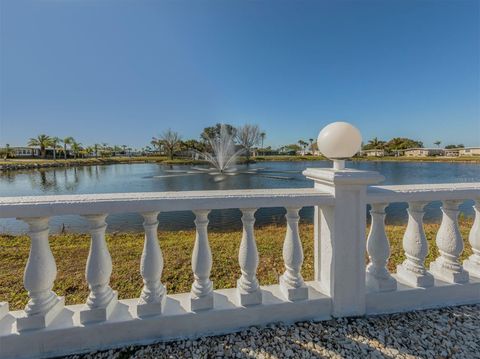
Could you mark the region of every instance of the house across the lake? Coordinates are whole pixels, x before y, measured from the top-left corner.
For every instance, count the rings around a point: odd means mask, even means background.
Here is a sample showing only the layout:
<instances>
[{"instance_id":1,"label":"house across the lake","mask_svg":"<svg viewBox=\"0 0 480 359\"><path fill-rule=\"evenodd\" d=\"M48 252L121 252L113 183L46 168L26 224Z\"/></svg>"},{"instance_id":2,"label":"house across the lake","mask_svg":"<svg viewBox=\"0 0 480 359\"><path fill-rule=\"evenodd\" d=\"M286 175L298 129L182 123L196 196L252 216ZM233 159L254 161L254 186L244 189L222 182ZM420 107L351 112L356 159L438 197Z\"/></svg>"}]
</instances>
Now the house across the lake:
<instances>
[{"instance_id":1,"label":"house across the lake","mask_svg":"<svg viewBox=\"0 0 480 359\"><path fill-rule=\"evenodd\" d=\"M36 157L40 156L40 150L39 148L31 147L9 147L10 151L14 152L14 157L20 158L25 157L23 158Z\"/></svg>"},{"instance_id":2,"label":"house across the lake","mask_svg":"<svg viewBox=\"0 0 480 359\"><path fill-rule=\"evenodd\" d=\"M387 152L383 149L368 149L370 150L365 150L361 151L361 155L363 155L369 157L383 157L387 155Z\"/></svg>"},{"instance_id":3,"label":"house across the lake","mask_svg":"<svg viewBox=\"0 0 480 359\"><path fill-rule=\"evenodd\" d=\"M444 156L449 157L458 157L459 155L460 149L458 148L452 148L448 149L444 149Z\"/></svg>"},{"instance_id":4,"label":"house across the lake","mask_svg":"<svg viewBox=\"0 0 480 359\"><path fill-rule=\"evenodd\" d=\"M480 156L480 147L465 147L467 148L463 148L459 149L459 155L462 156Z\"/></svg>"},{"instance_id":5,"label":"house across the lake","mask_svg":"<svg viewBox=\"0 0 480 359\"><path fill-rule=\"evenodd\" d=\"M438 148L410 148L404 150L404 155L408 157L421 157L438 156L442 156L444 153L444 149Z\"/></svg>"}]
</instances>

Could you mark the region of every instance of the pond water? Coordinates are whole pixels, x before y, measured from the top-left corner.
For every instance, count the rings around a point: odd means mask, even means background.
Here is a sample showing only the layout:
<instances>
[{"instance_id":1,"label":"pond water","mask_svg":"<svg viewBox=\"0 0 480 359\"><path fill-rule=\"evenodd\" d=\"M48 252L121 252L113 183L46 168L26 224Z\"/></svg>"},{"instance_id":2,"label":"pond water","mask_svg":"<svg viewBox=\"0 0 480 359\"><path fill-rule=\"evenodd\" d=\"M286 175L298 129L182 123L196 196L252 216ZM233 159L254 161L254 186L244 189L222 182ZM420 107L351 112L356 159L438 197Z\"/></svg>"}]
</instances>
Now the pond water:
<instances>
[{"instance_id":1,"label":"pond water","mask_svg":"<svg viewBox=\"0 0 480 359\"><path fill-rule=\"evenodd\" d=\"M313 182L305 178L300 172L309 167L330 167L331 163L327 161L306 161L302 162L267 162L250 164L249 168L258 169L258 173L232 176L221 182L215 182L209 174L185 174L173 175L172 170L188 170L189 166L170 166L159 164L123 164L70 168L15 171L0 173L0 196L11 196L126 192L142 192L229 189L288 188L313 187ZM378 171L386 177L384 184L452 183L467 182L480 182L480 165L467 163L361 162L348 162L346 167ZM218 230L241 229L240 213L239 209L211 211L210 216L210 227ZM160 214L160 229L171 230L194 228L194 215L190 212L166 212ZM108 216L109 231L139 231L143 229L141 216L135 212ZM85 220L78 216L53 217L50 222L52 231L57 232L63 228L67 231L83 232L87 230ZM256 213L256 224L283 223L285 211L283 208L261 208ZM405 222L407 217L405 209L407 204L390 204L387 210L387 223ZM26 231L26 225L14 219L0 219L0 231L6 233L20 233ZM425 221L436 221L441 217L440 203L434 202L426 207ZM301 210L301 219L312 222L313 218L313 208L307 207ZM463 215L472 216L472 201L466 201L461 207ZM244 169L246 165L237 167Z\"/></svg>"}]
</instances>

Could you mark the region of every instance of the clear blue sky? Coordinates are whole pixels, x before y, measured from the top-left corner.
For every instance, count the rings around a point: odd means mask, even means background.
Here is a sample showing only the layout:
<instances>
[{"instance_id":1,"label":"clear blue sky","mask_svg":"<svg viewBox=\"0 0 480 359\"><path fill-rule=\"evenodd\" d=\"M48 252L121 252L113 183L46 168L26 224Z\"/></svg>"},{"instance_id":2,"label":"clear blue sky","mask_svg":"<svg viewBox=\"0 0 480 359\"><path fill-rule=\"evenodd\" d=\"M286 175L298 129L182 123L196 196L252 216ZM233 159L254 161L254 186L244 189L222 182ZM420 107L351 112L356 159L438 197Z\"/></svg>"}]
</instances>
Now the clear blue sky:
<instances>
[{"instance_id":1,"label":"clear blue sky","mask_svg":"<svg viewBox=\"0 0 480 359\"><path fill-rule=\"evenodd\" d=\"M197 138L203 127L219 122L235 124L258 123L267 133L266 145L280 145L314 137L325 124L337 120L350 121L360 128L365 140L375 136L384 140L397 135L423 140L427 146L439 139L444 144L480 145L480 28L480 2L476 0L411 1L407 0L363 1L278 1L186 1L0 0L1 62L0 144L22 145L30 137L43 133L62 137L71 135L84 144L103 142L141 147L147 144L151 137L170 127L186 138Z\"/></svg>"}]
</instances>

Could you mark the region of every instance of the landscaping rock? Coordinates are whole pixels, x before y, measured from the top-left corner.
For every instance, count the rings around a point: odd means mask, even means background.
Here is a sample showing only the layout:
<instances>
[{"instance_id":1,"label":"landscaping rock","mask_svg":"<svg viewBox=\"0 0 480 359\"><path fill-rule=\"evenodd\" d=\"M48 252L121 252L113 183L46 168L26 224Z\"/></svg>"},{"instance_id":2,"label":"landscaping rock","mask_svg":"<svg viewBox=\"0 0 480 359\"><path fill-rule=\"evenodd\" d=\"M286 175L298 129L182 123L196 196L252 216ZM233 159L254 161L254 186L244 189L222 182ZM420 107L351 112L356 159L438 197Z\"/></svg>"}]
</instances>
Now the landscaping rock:
<instances>
[{"instance_id":1,"label":"landscaping rock","mask_svg":"<svg viewBox=\"0 0 480 359\"><path fill-rule=\"evenodd\" d=\"M318 357L341 358L480 358L480 341L478 337L480 330L480 305L472 305L389 315L355 318L343 318L320 322L302 322L291 325L276 323L263 328L253 327L240 333L198 339L192 342L188 339L142 346L72 356L68 358L83 359L91 358L95 359L116 357L145 359L150 358L186 358L190 357L203 358L228 357L245 358L314 358Z\"/></svg>"}]
</instances>

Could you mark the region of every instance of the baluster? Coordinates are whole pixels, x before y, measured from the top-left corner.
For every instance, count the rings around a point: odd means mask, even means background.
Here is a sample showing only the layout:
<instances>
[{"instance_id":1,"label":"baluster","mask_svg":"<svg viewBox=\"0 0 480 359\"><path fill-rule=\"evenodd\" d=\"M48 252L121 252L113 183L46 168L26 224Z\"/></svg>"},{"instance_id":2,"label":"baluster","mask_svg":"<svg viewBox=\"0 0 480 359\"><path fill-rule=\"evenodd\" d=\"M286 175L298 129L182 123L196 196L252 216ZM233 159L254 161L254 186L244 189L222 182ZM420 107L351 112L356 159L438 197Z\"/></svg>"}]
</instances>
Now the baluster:
<instances>
[{"instance_id":1,"label":"baluster","mask_svg":"<svg viewBox=\"0 0 480 359\"><path fill-rule=\"evenodd\" d=\"M9 310L9 306L7 302L0 302L0 320L4 317L5 317Z\"/></svg>"},{"instance_id":2,"label":"baluster","mask_svg":"<svg viewBox=\"0 0 480 359\"><path fill-rule=\"evenodd\" d=\"M286 208L287 212L286 216L287 222L287 228L286 235L283 247L283 256L286 269L284 273L280 278L280 289L287 299L291 301L303 300L308 298L308 288L305 284L301 274L301 269L304 259L302 246L299 235L298 223L300 218L298 213L301 208Z\"/></svg>"},{"instance_id":3,"label":"baluster","mask_svg":"<svg viewBox=\"0 0 480 359\"><path fill-rule=\"evenodd\" d=\"M64 306L64 298L56 295L52 290L57 273L55 261L49 245L49 240L48 217L22 219L29 225L29 236L31 240L30 251L24 274L24 286L27 290L30 299L25 309L25 316L21 317L17 319L17 330L20 331L34 329L39 329L47 327L62 310Z\"/></svg>"},{"instance_id":4,"label":"baluster","mask_svg":"<svg viewBox=\"0 0 480 359\"><path fill-rule=\"evenodd\" d=\"M385 230L385 209L388 204L384 203L373 204L370 212L372 220L370 231L367 241L367 251L369 256L370 262L366 270L366 283L367 287L374 291L389 291L396 290L397 286L396 280L391 275L386 267L388 259L390 255L390 245Z\"/></svg>"},{"instance_id":5,"label":"baluster","mask_svg":"<svg viewBox=\"0 0 480 359\"><path fill-rule=\"evenodd\" d=\"M140 271L143 279L144 285L137 308L137 313L140 317L160 314L165 304L166 294L166 290L164 286L161 282L161 277L163 269L163 256L158 241L157 233L158 227L158 216L159 212L150 212L142 214L144 218L145 240L141 260Z\"/></svg>"},{"instance_id":6,"label":"baluster","mask_svg":"<svg viewBox=\"0 0 480 359\"><path fill-rule=\"evenodd\" d=\"M104 321L108 319L113 311L118 301L118 294L109 285L112 268L112 264L110 254L105 239L105 233L107 225L105 221L107 214L96 214L83 216L89 221L89 229L91 236L91 244L86 266L86 278L90 291L85 307L80 313L80 317L81 323L86 323Z\"/></svg>"},{"instance_id":7,"label":"baluster","mask_svg":"<svg viewBox=\"0 0 480 359\"><path fill-rule=\"evenodd\" d=\"M473 225L469 234L469 242L472 248L473 253L468 259L464 261L464 269L469 272L470 275L480 278L480 200L476 200L475 205L473 206L475 213L475 217Z\"/></svg>"},{"instance_id":8,"label":"baluster","mask_svg":"<svg viewBox=\"0 0 480 359\"><path fill-rule=\"evenodd\" d=\"M428 253L428 244L423 227L424 206L428 203L422 202L411 202L407 210L408 214L408 224L403 239L403 247L405 251L406 258L404 262L397 266L397 276L402 279L406 283L415 287L429 287L434 285L434 278L426 269L424 263L426 257Z\"/></svg>"},{"instance_id":9,"label":"baluster","mask_svg":"<svg viewBox=\"0 0 480 359\"><path fill-rule=\"evenodd\" d=\"M209 277L210 275L212 264L212 256L208 240L207 227L209 222L208 217L209 210L199 210L194 212L196 217L195 221L196 229L196 237L192 257L192 269L194 276L194 283L192 284L190 305L191 307L191 311L198 311L213 308L213 284Z\"/></svg>"},{"instance_id":10,"label":"baluster","mask_svg":"<svg viewBox=\"0 0 480 359\"><path fill-rule=\"evenodd\" d=\"M256 275L259 260L254 233L254 227L255 219L254 214L257 209L242 209L242 213L243 233L239 253L239 262L241 270L241 276L237 282L237 288L240 305L245 306L260 304L262 301L262 294Z\"/></svg>"},{"instance_id":11,"label":"baluster","mask_svg":"<svg viewBox=\"0 0 480 359\"><path fill-rule=\"evenodd\" d=\"M458 224L458 217L459 211L458 207L461 201L454 201L448 200L443 202L442 210L443 214L442 218L442 222L436 237L436 242L440 255L430 266L430 271L440 279L453 283L461 283L468 282L469 278L468 272L464 270L459 260L459 257L463 251L464 246Z\"/></svg>"}]
</instances>

